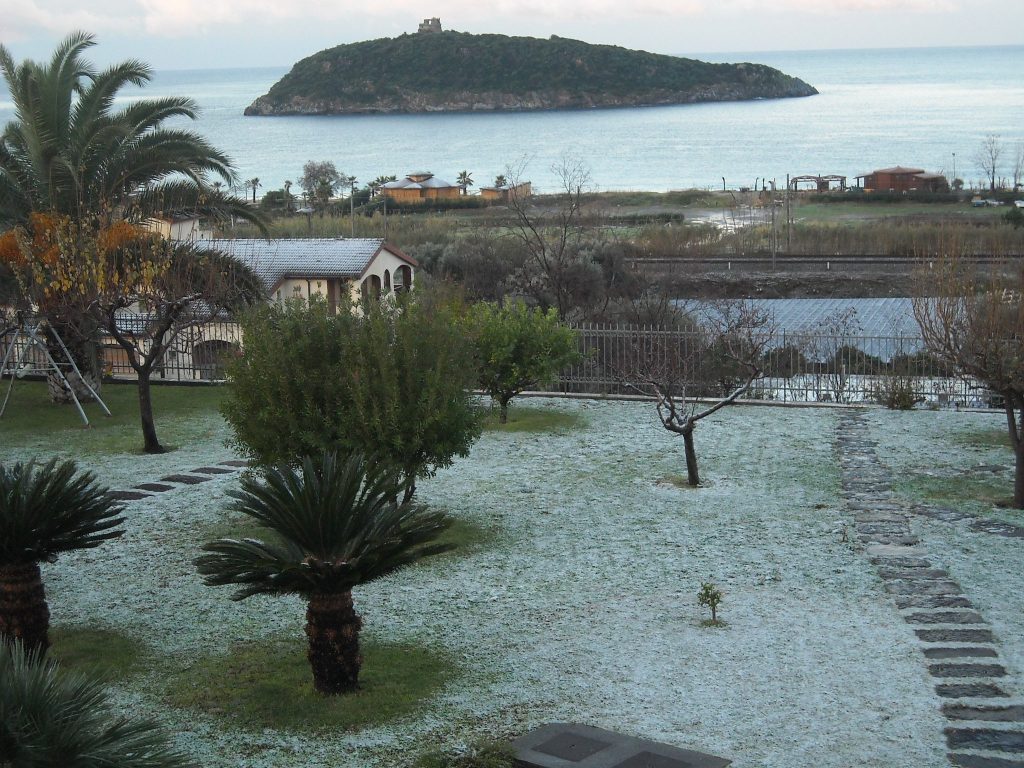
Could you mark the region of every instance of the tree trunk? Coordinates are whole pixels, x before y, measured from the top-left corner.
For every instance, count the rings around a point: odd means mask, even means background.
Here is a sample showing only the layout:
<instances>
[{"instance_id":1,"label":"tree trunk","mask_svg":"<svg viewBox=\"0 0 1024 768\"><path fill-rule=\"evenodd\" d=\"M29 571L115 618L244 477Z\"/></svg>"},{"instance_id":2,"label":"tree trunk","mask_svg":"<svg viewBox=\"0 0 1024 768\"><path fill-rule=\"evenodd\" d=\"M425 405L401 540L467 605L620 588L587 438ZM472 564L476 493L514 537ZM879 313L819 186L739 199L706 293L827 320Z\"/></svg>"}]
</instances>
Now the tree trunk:
<instances>
[{"instance_id":1,"label":"tree trunk","mask_svg":"<svg viewBox=\"0 0 1024 768\"><path fill-rule=\"evenodd\" d=\"M359 633L362 623L354 608L351 591L338 594L313 593L308 604L305 632L308 640L308 657L312 670L315 690L326 695L333 695L359 690L358 677L362 660L359 651Z\"/></svg>"},{"instance_id":2,"label":"tree trunk","mask_svg":"<svg viewBox=\"0 0 1024 768\"><path fill-rule=\"evenodd\" d=\"M699 486L700 482L698 471L697 458L694 445L694 441L693 434L694 428L692 425L687 429L682 432L684 440L685 455L687 474L687 481L689 486L694 487Z\"/></svg>"},{"instance_id":3,"label":"tree trunk","mask_svg":"<svg viewBox=\"0 0 1024 768\"><path fill-rule=\"evenodd\" d=\"M8 643L20 639L26 651L33 651L40 656L44 655L49 646L48 638L49 612L38 562L29 562L0 567L0 639Z\"/></svg>"},{"instance_id":4,"label":"tree trunk","mask_svg":"<svg viewBox=\"0 0 1024 768\"><path fill-rule=\"evenodd\" d=\"M1024 415L1024 397L1012 391L1000 391L1005 403L1004 407L1007 420L1007 425L1015 457L1015 466L1013 504L1014 508L1024 509L1024 437L1021 433L1022 425L1018 423L1018 410Z\"/></svg>"},{"instance_id":5,"label":"tree trunk","mask_svg":"<svg viewBox=\"0 0 1024 768\"><path fill-rule=\"evenodd\" d=\"M508 419L508 407L509 399L500 399L499 402L500 409L499 418L499 424L506 424Z\"/></svg>"},{"instance_id":6,"label":"tree trunk","mask_svg":"<svg viewBox=\"0 0 1024 768\"><path fill-rule=\"evenodd\" d=\"M1024 440L1015 446L1015 465L1014 488L1013 506L1017 509L1024 509Z\"/></svg>"},{"instance_id":7,"label":"tree trunk","mask_svg":"<svg viewBox=\"0 0 1024 768\"><path fill-rule=\"evenodd\" d=\"M165 453L166 449L160 444L156 432L152 405L150 372L147 368L138 373L138 394L141 425L144 441L143 451L148 454L158 454Z\"/></svg>"},{"instance_id":8,"label":"tree trunk","mask_svg":"<svg viewBox=\"0 0 1024 768\"><path fill-rule=\"evenodd\" d=\"M61 371L80 403L92 402L94 398L88 387L98 393L101 387L102 373L95 342L74 339L75 330L62 329L61 337L81 375L77 375L68 364L67 356L55 338L51 334L46 334L46 343L49 354L60 367ZM74 402L70 392L55 372L49 371L47 375L48 391L51 402L64 404Z\"/></svg>"}]
</instances>

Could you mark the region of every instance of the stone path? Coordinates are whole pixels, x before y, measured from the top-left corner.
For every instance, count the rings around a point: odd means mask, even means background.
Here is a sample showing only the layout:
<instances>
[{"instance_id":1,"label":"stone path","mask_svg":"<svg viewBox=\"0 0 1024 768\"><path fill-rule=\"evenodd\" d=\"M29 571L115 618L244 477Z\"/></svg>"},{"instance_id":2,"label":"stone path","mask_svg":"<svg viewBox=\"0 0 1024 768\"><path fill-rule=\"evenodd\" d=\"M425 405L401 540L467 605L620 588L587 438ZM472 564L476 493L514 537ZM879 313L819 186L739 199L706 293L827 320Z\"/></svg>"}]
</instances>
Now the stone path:
<instances>
[{"instance_id":1,"label":"stone path","mask_svg":"<svg viewBox=\"0 0 1024 768\"><path fill-rule=\"evenodd\" d=\"M216 466L207 466L195 468L188 473L172 474L160 478L159 482L145 482L135 485L132 489L112 491L112 495L117 499L123 501L134 501L153 497L157 493L164 493L185 485L194 485L211 480L213 476L236 473L241 469L248 466L248 462L244 460L230 460L221 462Z\"/></svg>"},{"instance_id":2,"label":"stone path","mask_svg":"<svg viewBox=\"0 0 1024 768\"><path fill-rule=\"evenodd\" d=\"M862 413L848 413L840 417L837 444L846 509L852 514L857 537L903 617L917 637L943 713L949 724L944 730L951 764L963 768L1024 768L1024 707L1001 682L1007 673L999 657L998 641L988 624L946 569L936 566L910 525L910 514L924 514L919 507L908 508L892 493L892 476L879 460ZM984 532L1009 535L1001 526Z\"/></svg>"}]
</instances>

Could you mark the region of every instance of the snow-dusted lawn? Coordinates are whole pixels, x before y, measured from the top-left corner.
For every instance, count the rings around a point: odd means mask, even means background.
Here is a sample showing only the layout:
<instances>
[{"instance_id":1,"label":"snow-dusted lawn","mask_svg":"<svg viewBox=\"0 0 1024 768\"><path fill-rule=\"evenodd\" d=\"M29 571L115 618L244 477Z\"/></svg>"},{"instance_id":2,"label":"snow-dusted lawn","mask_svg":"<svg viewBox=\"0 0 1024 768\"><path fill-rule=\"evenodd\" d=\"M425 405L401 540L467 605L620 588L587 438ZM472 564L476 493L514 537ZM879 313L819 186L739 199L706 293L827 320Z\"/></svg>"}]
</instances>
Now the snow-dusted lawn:
<instances>
[{"instance_id":1,"label":"snow-dusted lawn","mask_svg":"<svg viewBox=\"0 0 1024 768\"><path fill-rule=\"evenodd\" d=\"M204 766L400 766L418 749L559 720L578 721L719 754L741 767L939 766L946 763L939 704L912 633L885 594L866 557L843 539L834 440L837 417L833 410L738 407L727 409L698 427L697 447L707 488L684 491L657 481L682 471L682 442L659 427L650 404L535 399L530 404L584 412L589 426L560 434L486 433L466 459L421 485L422 501L501 531L491 546L475 554L431 561L356 592L367 637L445 646L461 659L461 675L413 717L356 734L320 735L231 731L211 718L165 708L155 694L163 676L199 655L222 653L231 642L301 631L304 610L297 600L254 599L238 604L228 600L229 590L203 587L191 564L206 529L222 520L230 476L132 505L127 536L103 548L63 558L45 570L55 624L108 624L146 640L163 655L155 668L116 693L124 705L162 717ZM928 546L948 551L948 564L1003 637L1023 637L1017 573L1009 569L1022 544L1004 539L991 557L964 554L954 535L930 537ZM105 462L101 470L118 486L232 457L217 431L209 444L154 460L133 456ZM723 587L725 628L703 628L695 594L709 577ZM1009 665L1021 668L1020 639L1014 639ZM914 414L906 425L924 424L934 414ZM879 423L893 414L872 412Z\"/></svg>"}]
</instances>

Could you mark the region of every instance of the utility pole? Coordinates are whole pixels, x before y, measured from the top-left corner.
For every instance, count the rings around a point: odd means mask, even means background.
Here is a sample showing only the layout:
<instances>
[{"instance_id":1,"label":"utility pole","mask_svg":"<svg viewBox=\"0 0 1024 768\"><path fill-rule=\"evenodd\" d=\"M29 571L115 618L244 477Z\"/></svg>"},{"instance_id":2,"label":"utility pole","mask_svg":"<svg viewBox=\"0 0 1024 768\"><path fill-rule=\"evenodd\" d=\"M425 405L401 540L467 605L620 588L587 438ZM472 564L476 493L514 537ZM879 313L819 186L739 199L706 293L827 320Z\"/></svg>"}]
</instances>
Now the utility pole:
<instances>
[{"instance_id":1,"label":"utility pole","mask_svg":"<svg viewBox=\"0 0 1024 768\"><path fill-rule=\"evenodd\" d=\"M790 195L790 174L787 173L786 181L785 202L786 227L787 241L787 253L791 253L791 218Z\"/></svg>"},{"instance_id":2,"label":"utility pole","mask_svg":"<svg viewBox=\"0 0 1024 768\"><path fill-rule=\"evenodd\" d=\"M355 184L356 180L355 177L349 177L350 187L350 217L351 237L355 238L354 209L354 200Z\"/></svg>"}]
</instances>

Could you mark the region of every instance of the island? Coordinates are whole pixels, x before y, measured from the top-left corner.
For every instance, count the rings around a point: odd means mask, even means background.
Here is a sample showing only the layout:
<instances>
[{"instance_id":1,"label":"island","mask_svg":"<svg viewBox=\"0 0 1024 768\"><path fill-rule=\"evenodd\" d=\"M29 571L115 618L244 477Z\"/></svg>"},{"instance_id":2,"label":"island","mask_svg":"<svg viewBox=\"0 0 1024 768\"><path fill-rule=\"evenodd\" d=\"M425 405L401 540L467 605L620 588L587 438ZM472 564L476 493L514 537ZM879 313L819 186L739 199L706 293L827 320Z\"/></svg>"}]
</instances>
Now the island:
<instances>
[{"instance_id":1,"label":"island","mask_svg":"<svg viewBox=\"0 0 1024 768\"><path fill-rule=\"evenodd\" d=\"M597 45L555 36L548 39L447 31L409 35L340 45L305 58L245 110L245 114L259 116L552 110L673 105L708 102L805 97L818 93L812 85L765 65L748 63L718 64L607 45Z\"/></svg>"}]
</instances>

